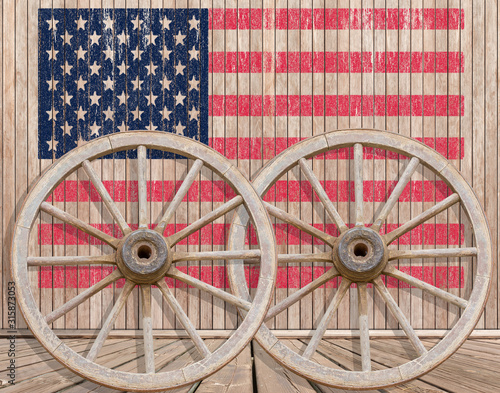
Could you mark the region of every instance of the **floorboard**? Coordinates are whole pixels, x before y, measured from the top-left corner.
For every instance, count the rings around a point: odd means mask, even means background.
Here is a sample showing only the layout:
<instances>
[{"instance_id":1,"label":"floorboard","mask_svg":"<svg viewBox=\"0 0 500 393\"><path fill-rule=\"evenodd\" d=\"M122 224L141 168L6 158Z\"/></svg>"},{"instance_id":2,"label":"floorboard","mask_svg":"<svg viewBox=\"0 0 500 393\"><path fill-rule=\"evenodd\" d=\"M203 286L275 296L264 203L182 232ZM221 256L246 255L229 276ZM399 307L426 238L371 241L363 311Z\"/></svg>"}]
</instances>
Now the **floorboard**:
<instances>
[{"instance_id":1,"label":"floorboard","mask_svg":"<svg viewBox=\"0 0 500 393\"><path fill-rule=\"evenodd\" d=\"M323 386L306 380L283 367L273 360L256 342L252 342L240 355L221 370L195 385L180 388L170 391L176 393L339 393L347 390ZM369 393L381 392L386 393L413 392L419 393L444 392L500 392L500 375L497 371L500 357L500 340L470 339L453 356L433 371L415 380L399 386L379 390L365 391ZM0 354L0 389L2 393L28 392L47 393L85 393L89 392L114 393L118 391L88 381L66 369L51 357L36 340L24 338L18 341L16 349L17 378L15 386L8 385L6 380L8 356L2 350ZM131 372L143 372L143 358L142 341L129 338L107 340L96 362L117 370ZM318 363L338 369L359 370L361 366L359 351L359 339L332 339L322 341L312 359ZM178 368L200 359L200 355L189 339L155 339L155 371L160 372ZM404 339L376 339L371 341L372 369L377 370L398 365L415 356L411 345ZM64 339L66 344L84 356L92 346L92 340L87 338L79 339ZM306 339L291 339L284 341L287 346L299 352L308 344ZM222 344L223 340L207 339L206 344L212 352ZM422 339L424 344L429 350L438 341L433 339ZM0 342L0 348L6 349L5 342Z\"/></svg>"}]
</instances>

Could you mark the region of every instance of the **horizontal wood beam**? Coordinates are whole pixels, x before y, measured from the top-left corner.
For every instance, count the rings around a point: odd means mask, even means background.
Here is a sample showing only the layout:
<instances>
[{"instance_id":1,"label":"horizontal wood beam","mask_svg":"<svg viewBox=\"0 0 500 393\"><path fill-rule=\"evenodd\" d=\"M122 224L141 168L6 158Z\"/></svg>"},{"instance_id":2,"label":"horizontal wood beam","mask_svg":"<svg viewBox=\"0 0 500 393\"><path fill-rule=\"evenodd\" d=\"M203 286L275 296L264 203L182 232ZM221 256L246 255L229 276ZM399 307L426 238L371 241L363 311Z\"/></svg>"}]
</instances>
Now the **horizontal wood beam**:
<instances>
[{"instance_id":1,"label":"horizontal wood beam","mask_svg":"<svg viewBox=\"0 0 500 393\"><path fill-rule=\"evenodd\" d=\"M96 338L100 329L91 330L62 330L55 329L54 332L60 338ZM314 331L310 330L272 330L273 334L279 338L293 339L310 338ZM370 338L407 338L403 330L370 330ZM327 330L322 338L359 338L359 330ZM156 338L190 338L184 330L153 330L153 336ZM202 338L224 339L229 337L234 331L232 330L197 330ZM112 330L109 334L108 338L142 338L142 330ZM425 338L443 338L450 330L415 330L418 337ZM500 338L500 330L476 330L468 337L473 338ZM32 333L27 329L19 329L15 333L16 337L33 337ZM13 335L12 330L0 329L0 337L7 337Z\"/></svg>"}]
</instances>

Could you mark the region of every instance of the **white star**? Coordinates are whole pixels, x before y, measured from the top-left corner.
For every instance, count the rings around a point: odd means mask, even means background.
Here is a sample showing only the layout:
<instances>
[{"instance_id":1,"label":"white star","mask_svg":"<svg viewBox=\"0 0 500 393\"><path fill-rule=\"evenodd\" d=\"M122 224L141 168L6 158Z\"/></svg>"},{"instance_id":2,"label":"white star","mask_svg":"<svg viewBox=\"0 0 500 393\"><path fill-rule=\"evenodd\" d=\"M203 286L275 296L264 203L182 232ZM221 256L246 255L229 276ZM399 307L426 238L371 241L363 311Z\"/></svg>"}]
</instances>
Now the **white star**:
<instances>
[{"instance_id":1,"label":"white star","mask_svg":"<svg viewBox=\"0 0 500 393\"><path fill-rule=\"evenodd\" d=\"M105 85L105 90L112 90L113 88L113 81L109 75L108 78L105 80L103 80L103 84Z\"/></svg>"},{"instance_id":2,"label":"white star","mask_svg":"<svg viewBox=\"0 0 500 393\"><path fill-rule=\"evenodd\" d=\"M67 60L65 62L64 70L66 74L70 74L73 67L71 64L70 66Z\"/></svg>"},{"instance_id":3,"label":"white star","mask_svg":"<svg viewBox=\"0 0 500 393\"><path fill-rule=\"evenodd\" d=\"M118 128L120 132L122 132L126 131L126 126L124 121L122 121L122 123L116 127Z\"/></svg>"},{"instance_id":4,"label":"white star","mask_svg":"<svg viewBox=\"0 0 500 393\"><path fill-rule=\"evenodd\" d=\"M139 108L135 109L137 110L132 111L132 113L134 116L134 120L137 120L143 115L141 114L145 111L139 111Z\"/></svg>"},{"instance_id":5,"label":"white star","mask_svg":"<svg viewBox=\"0 0 500 393\"><path fill-rule=\"evenodd\" d=\"M71 137L71 131L73 127L74 126L70 126L66 120L64 127L64 135L70 135Z\"/></svg>"},{"instance_id":6,"label":"white star","mask_svg":"<svg viewBox=\"0 0 500 393\"><path fill-rule=\"evenodd\" d=\"M85 120L85 116L87 112L88 111L86 111L79 109L78 108L77 115L77 120Z\"/></svg>"},{"instance_id":7,"label":"white star","mask_svg":"<svg viewBox=\"0 0 500 393\"><path fill-rule=\"evenodd\" d=\"M97 92L94 92L93 94L89 96L89 97L91 101L91 106L94 105L99 105L99 101L100 97L101 96L97 95Z\"/></svg>"},{"instance_id":8,"label":"white star","mask_svg":"<svg viewBox=\"0 0 500 393\"><path fill-rule=\"evenodd\" d=\"M70 44L70 41L73 36L69 34L68 35L68 31L65 31L64 35L61 35L61 37L65 40L63 41L67 44Z\"/></svg>"},{"instance_id":9,"label":"white star","mask_svg":"<svg viewBox=\"0 0 500 393\"><path fill-rule=\"evenodd\" d=\"M184 40L186 36L186 35L181 34L180 30L177 35L174 36L176 40L176 45L182 44L180 45L182 45Z\"/></svg>"},{"instance_id":10,"label":"white star","mask_svg":"<svg viewBox=\"0 0 500 393\"><path fill-rule=\"evenodd\" d=\"M195 17L194 14L192 18L192 19L188 21L190 26L190 29L198 29L198 21Z\"/></svg>"},{"instance_id":11,"label":"white star","mask_svg":"<svg viewBox=\"0 0 500 393\"><path fill-rule=\"evenodd\" d=\"M120 100L120 104L119 105L125 104L126 100L126 96L124 92L121 92L123 93L119 96L116 97Z\"/></svg>"},{"instance_id":12,"label":"white star","mask_svg":"<svg viewBox=\"0 0 500 393\"><path fill-rule=\"evenodd\" d=\"M71 102L70 101L72 100L73 96L67 94L67 92L66 91L62 97L61 95L61 98L64 104L71 105Z\"/></svg>"},{"instance_id":13,"label":"white star","mask_svg":"<svg viewBox=\"0 0 500 393\"><path fill-rule=\"evenodd\" d=\"M156 74L156 71L158 67L159 66L153 65L152 62L149 66L145 66L145 67L148 71L148 75L152 74L150 73Z\"/></svg>"},{"instance_id":14,"label":"white star","mask_svg":"<svg viewBox=\"0 0 500 393\"><path fill-rule=\"evenodd\" d=\"M172 51L167 49L166 45L163 52L164 52L164 58L168 60L171 60L169 59L171 52L172 54Z\"/></svg>"},{"instance_id":15,"label":"white star","mask_svg":"<svg viewBox=\"0 0 500 393\"><path fill-rule=\"evenodd\" d=\"M91 135L93 136L94 135L99 136L99 132L100 126L98 126L95 122L94 125L90 126L89 127L91 131Z\"/></svg>"},{"instance_id":16,"label":"white star","mask_svg":"<svg viewBox=\"0 0 500 393\"><path fill-rule=\"evenodd\" d=\"M51 19L50 19L46 21L49 25L49 29L51 30L52 29L56 30L57 28L57 23L59 23L59 21L58 21L53 18Z\"/></svg>"},{"instance_id":17,"label":"white star","mask_svg":"<svg viewBox=\"0 0 500 393\"><path fill-rule=\"evenodd\" d=\"M85 62L85 56L87 52L86 50L81 49L80 48L77 52L78 59L84 60Z\"/></svg>"},{"instance_id":18,"label":"white star","mask_svg":"<svg viewBox=\"0 0 500 393\"><path fill-rule=\"evenodd\" d=\"M143 51L140 51L138 46L137 50L133 50L131 51L134 57L133 61L134 60L137 60L139 58Z\"/></svg>"},{"instance_id":19,"label":"white star","mask_svg":"<svg viewBox=\"0 0 500 393\"><path fill-rule=\"evenodd\" d=\"M91 75L95 75L93 74L99 75L100 64L99 66L95 60L94 65L90 66L91 71Z\"/></svg>"},{"instance_id":20,"label":"white star","mask_svg":"<svg viewBox=\"0 0 500 393\"><path fill-rule=\"evenodd\" d=\"M53 50L53 45L51 50L47 50L46 52L47 52L49 56L49 60L54 60L56 57L59 51L57 51Z\"/></svg>"},{"instance_id":21,"label":"white star","mask_svg":"<svg viewBox=\"0 0 500 393\"><path fill-rule=\"evenodd\" d=\"M164 18L162 22L163 26L163 28L169 30L169 27L171 22L165 15Z\"/></svg>"},{"instance_id":22,"label":"white star","mask_svg":"<svg viewBox=\"0 0 500 393\"><path fill-rule=\"evenodd\" d=\"M193 49L188 51L190 56L190 59L188 60L198 60L199 58L199 51L195 49L194 45L193 48Z\"/></svg>"},{"instance_id":23,"label":"white star","mask_svg":"<svg viewBox=\"0 0 500 393\"><path fill-rule=\"evenodd\" d=\"M163 88L169 90L170 90L170 85L172 81L169 80L166 75L165 75L163 79Z\"/></svg>"},{"instance_id":24,"label":"white star","mask_svg":"<svg viewBox=\"0 0 500 393\"><path fill-rule=\"evenodd\" d=\"M121 65L117 66L118 70L120 71L119 75L124 74L125 74L126 70L126 64L124 61Z\"/></svg>"},{"instance_id":25,"label":"white star","mask_svg":"<svg viewBox=\"0 0 500 393\"><path fill-rule=\"evenodd\" d=\"M183 105L184 103L185 96L183 95L179 92L178 92L177 96L175 96L176 101L176 105Z\"/></svg>"},{"instance_id":26,"label":"white star","mask_svg":"<svg viewBox=\"0 0 500 393\"><path fill-rule=\"evenodd\" d=\"M148 106L155 105L156 105L155 103L158 98L158 96L154 95L148 95L149 96L146 96L147 101L148 99Z\"/></svg>"},{"instance_id":27,"label":"white star","mask_svg":"<svg viewBox=\"0 0 500 393\"><path fill-rule=\"evenodd\" d=\"M78 28L79 29L84 29L87 22L88 21L84 20L82 15L81 14L77 22Z\"/></svg>"},{"instance_id":28,"label":"white star","mask_svg":"<svg viewBox=\"0 0 500 393\"><path fill-rule=\"evenodd\" d=\"M199 87L199 81L194 78L196 77L192 76L191 80L189 82L189 90L196 89Z\"/></svg>"},{"instance_id":29,"label":"white star","mask_svg":"<svg viewBox=\"0 0 500 393\"><path fill-rule=\"evenodd\" d=\"M140 87L139 86L140 81L138 76L135 80L132 80L132 84L134 85L134 90L136 90Z\"/></svg>"},{"instance_id":30,"label":"white star","mask_svg":"<svg viewBox=\"0 0 500 393\"><path fill-rule=\"evenodd\" d=\"M49 116L49 120L56 120L56 117L59 112L55 110L50 110L52 111L45 111L47 112Z\"/></svg>"},{"instance_id":31,"label":"white star","mask_svg":"<svg viewBox=\"0 0 500 393\"><path fill-rule=\"evenodd\" d=\"M54 153L57 149L57 146L59 142L58 141L54 139L55 140L46 141L46 142L49 146L48 150L50 151L54 151Z\"/></svg>"},{"instance_id":32,"label":"white star","mask_svg":"<svg viewBox=\"0 0 500 393\"><path fill-rule=\"evenodd\" d=\"M181 125L180 120L175 128L176 130L176 134L179 135L184 135L184 131L185 127Z\"/></svg>"},{"instance_id":33,"label":"white star","mask_svg":"<svg viewBox=\"0 0 500 393\"><path fill-rule=\"evenodd\" d=\"M132 23L134 27L134 29L138 29L139 23L139 17L138 17L134 20L132 20Z\"/></svg>"},{"instance_id":34,"label":"white star","mask_svg":"<svg viewBox=\"0 0 500 393\"><path fill-rule=\"evenodd\" d=\"M176 75L181 74L185 73L184 72L184 68L185 70L186 66L182 65L180 61L179 60L177 66L173 67L176 69Z\"/></svg>"},{"instance_id":35,"label":"white star","mask_svg":"<svg viewBox=\"0 0 500 393\"><path fill-rule=\"evenodd\" d=\"M197 120L198 118L199 111L197 110L193 107L194 108L189 111L189 120Z\"/></svg>"},{"instance_id":36,"label":"white star","mask_svg":"<svg viewBox=\"0 0 500 393\"><path fill-rule=\"evenodd\" d=\"M105 26L104 30L105 29L113 29L113 20L111 19L104 19L103 22Z\"/></svg>"},{"instance_id":37,"label":"white star","mask_svg":"<svg viewBox=\"0 0 500 393\"><path fill-rule=\"evenodd\" d=\"M171 111L166 108L164 108L163 113L163 118L169 120L170 120L170 116L172 113L172 111Z\"/></svg>"},{"instance_id":38,"label":"white star","mask_svg":"<svg viewBox=\"0 0 500 393\"><path fill-rule=\"evenodd\" d=\"M155 43L156 39L160 36L154 34L151 31L151 41L150 41L153 45L157 44Z\"/></svg>"},{"instance_id":39,"label":"white star","mask_svg":"<svg viewBox=\"0 0 500 393\"><path fill-rule=\"evenodd\" d=\"M49 90L56 90L57 83L60 81L58 81L53 79L48 81L47 82L48 86L49 84Z\"/></svg>"},{"instance_id":40,"label":"white star","mask_svg":"<svg viewBox=\"0 0 500 393\"><path fill-rule=\"evenodd\" d=\"M88 82L82 78L84 77L82 76L81 75L78 81L78 89L85 89L85 84Z\"/></svg>"},{"instance_id":41,"label":"white star","mask_svg":"<svg viewBox=\"0 0 500 393\"><path fill-rule=\"evenodd\" d=\"M110 59L112 62L113 60L113 52L112 48L109 48L103 51L103 52L105 55L105 60Z\"/></svg>"},{"instance_id":42,"label":"white star","mask_svg":"<svg viewBox=\"0 0 500 393\"><path fill-rule=\"evenodd\" d=\"M90 45L96 44L100 44L99 43L100 34L99 36L95 31L90 37L91 42Z\"/></svg>"},{"instance_id":43,"label":"white star","mask_svg":"<svg viewBox=\"0 0 500 393\"><path fill-rule=\"evenodd\" d=\"M118 39L118 44L125 44L126 42L126 36L124 32L123 32L115 37L119 38Z\"/></svg>"},{"instance_id":44,"label":"white star","mask_svg":"<svg viewBox=\"0 0 500 393\"><path fill-rule=\"evenodd\" d=\"M111 108L106 109L108 110L103 111L103 113L105 116L105 120L113 120L113 113L114 113L111 109Z\"/></svg>"}]
</instances>

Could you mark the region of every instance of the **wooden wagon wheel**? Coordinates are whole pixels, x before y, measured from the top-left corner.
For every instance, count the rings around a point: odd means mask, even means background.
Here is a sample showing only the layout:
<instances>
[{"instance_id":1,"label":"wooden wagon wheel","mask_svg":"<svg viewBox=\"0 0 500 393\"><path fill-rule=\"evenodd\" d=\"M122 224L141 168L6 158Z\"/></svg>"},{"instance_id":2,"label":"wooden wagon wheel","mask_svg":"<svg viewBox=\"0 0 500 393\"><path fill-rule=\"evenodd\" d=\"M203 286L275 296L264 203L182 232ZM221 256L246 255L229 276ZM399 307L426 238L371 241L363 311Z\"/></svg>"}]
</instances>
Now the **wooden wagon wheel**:
<instances>
[{"instance_id":1,"label":"wooden wagon wheel","mask_svg":"<svg viewBox=\"0 0 500 393\"><path fill-rule=\"evenodd\" d=\"M331 268L308 284L270 308L265 320L269 320L333 278L342 277L339 286L304 350L295 351L286 346L264 324L256 335L256 339L273 358L291 370L313 381L345 389L374 389L389 386L413 379L437 366L455 352L472 331L480 316L487 297L492 267L491 240L485 216L473 191L456 169L434 150L410 138L390 132L373 130L342 130L309 138L290 147L267 164L252 183L262 197L280 177L297 165L322 203L326 214L337 227L339 236L335 237L270 204L266 204L269 214L323 242L332 249L326 253L306 254L278 254L278 263L301 263L322 262L331 263ZM430 350L426 349L380 276L386 275L411 285L462 309L461 316L448 334ZM361 362L361 371L350 371L319 364L313 360L329 322L352 283L357 283ZM416 352L414 360L388 369L372 371L371 364L367 301L367 283L372 283L409 339ZM403 251L387 248L390 244L404 234L457 203L461 205L471 222L474 235L475 247L414 250ZM345 223L312 170L307 159L330 150L354 146L354 154L355 225L351 228ZM363 146L396 152L408 157L407 165L394 189L370 226L363 214ZM402 272L394 262L402 258L466 257L475 257L475 278L469 299L464 299ZM453 193L446 198L389 233L381 234L380 229L415 171L420 164L430 169L445 181ZM229 266L229 277L232 288L238 296L248 296L242 263L235 263ZM244 245L235 228L230 235L229 248L239 249ZM239 212L237 224L246 225L249 218Z\"/></svg>"},{"instance_id":2,"label":"wooden wagon wheel","mask_svg":"<svg viewBox=\"0 0 500 393\"><path fill-rule=\"evenodd\" d=\"M204 145L191 139L163 132L139 131L114 134L96 139L62 157L47 170L28 195L16 223L12 251L12 273L18 289L18 303L29 327L38 340L58 361L78 374L100 384L127 391L157 391L193 383L218 370L236 356L248 343L262 322L271 299L276 271L275 241L270 222L262 202L248 180L223 156ZM245 310L247 316L227 341L214 351L210 351L165 282L165 276L186 283ZM89 265L90 264L109 264L117 266L115 271L47 315L42 315L36 304L30 288L27 266ZM136 285L140 285L142 296L145 373L133 373L114 370L98 364L96 358L129 294ZM121 277L126 279L125 286L103 324L98 335L86 357L79 355L59 339L48 325ZM158 286L167 302L201 354L202 360L173 371L155 373L150 291L152 285ZM117 251L111 255L85 257L79 256L37 257L28 255L29 233L40 210L108 244ZM123 238L113 237L44 201L66 176L80 167L84 169L114 219L124 234ZM172 247L179 241L239 206L249 214L255 224L260 248L253 251L175 252ZM147 215L146 170L147 158L146 149L156 149L175 153L196 160L154 231L148 228ZM181 272L175 266L176 262L190 260L216 260L248 257L261 259L261 269L259 283L253 302L247 301ZM137 148L139 224L137 231L131 229L90 164L90 160L115 152ZM179 231L167 237L163 236L165 228L204 165L215 172L233 188L237 196Z\"/></svg>"}]
</instances>

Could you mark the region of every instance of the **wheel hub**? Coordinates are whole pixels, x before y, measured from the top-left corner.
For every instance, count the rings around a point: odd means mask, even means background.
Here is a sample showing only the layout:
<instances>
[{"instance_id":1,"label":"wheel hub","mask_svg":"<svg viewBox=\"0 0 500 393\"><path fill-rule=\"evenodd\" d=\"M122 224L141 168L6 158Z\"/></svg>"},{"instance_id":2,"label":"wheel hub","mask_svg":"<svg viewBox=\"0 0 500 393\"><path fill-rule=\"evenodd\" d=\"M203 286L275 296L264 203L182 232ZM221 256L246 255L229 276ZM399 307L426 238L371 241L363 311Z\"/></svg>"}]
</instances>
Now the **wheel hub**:
<instances>
[{"instance_id":1,"label":"wheel hub","mask_svg":"<svg viewBox=\"0 0 500 393\"><path fill-rule=\"evenodd\" d=\"M138 283L154 283L164 276L170 267L172 260L170 248L164 238L157 232L147 229L139 229L126 236L121 242L117 250L117 265L126 278Z\"/></svg>"},{"instance_id":2,"label":"wheel hub","mask_svg":"<svg viewBox=\"0 0 500 393\"><path fill-rule=\"evenodd\" d=\"M333 261L336 267L343 276L354 282L363 282L370 281L380 275L386 265L388 258L385 245L380 235L374 231L368 228L356 227L345 232L338 240L333 255Z\"/></svg>"}]
</instances>

